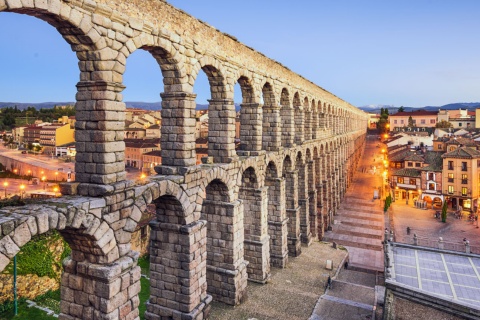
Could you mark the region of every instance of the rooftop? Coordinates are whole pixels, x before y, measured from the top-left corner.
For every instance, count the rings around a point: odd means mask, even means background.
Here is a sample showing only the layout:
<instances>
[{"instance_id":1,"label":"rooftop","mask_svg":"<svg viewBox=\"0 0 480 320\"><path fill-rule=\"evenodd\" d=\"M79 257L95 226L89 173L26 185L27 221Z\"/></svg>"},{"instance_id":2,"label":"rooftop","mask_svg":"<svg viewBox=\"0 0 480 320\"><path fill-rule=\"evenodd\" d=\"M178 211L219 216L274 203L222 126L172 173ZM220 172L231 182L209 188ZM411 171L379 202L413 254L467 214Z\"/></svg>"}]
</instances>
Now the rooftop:
<instances>
[{"instance_id":1,"label":"rooftop","mask_svg":"<svg viewBox=\"0 0 480 320\"><path fill-rule=\"evenodd\" d=\"M392 283L401 285L421 293L447 300L462 305L468 305L468 307L480 310L480 255L468 254L444 250L441 250L393 243L391 247L393 254L393 258L391 266L388 281Z\"/></svg>"}]
</instances>

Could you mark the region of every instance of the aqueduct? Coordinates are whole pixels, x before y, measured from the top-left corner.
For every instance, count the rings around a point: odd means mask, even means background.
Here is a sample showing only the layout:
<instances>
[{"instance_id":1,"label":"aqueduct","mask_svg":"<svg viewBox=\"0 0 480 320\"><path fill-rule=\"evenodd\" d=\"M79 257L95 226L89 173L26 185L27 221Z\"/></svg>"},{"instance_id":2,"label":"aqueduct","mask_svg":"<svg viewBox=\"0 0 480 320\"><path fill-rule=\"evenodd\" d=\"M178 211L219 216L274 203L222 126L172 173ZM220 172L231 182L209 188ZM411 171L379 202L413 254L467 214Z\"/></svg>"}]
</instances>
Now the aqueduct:
<instances>
[{"instance_id":1,"label":"aqueduct","mask_svg":"<svg viewBox=\"0 0 480 320\"><path fill-rule=\"evenodd\" d=\"M160 0L0 0L0 11L13 12L35 16L56 28L77 55L80 79L76 98L76 182L62 185L64 197L35 205L0 209L0 271L32 237L52 229L59 230L72 248L72 255L65 260L61 284L61 319L138 319L140 269L137 265L138 255L130 249L131 234L147 205L155 204L157 217L151 222L151 291L145 315L147 319L204 319L212 299L234 305L242 302L248 280L263 283L268 279L271 267L286 267L289 256L296 256L315 239L320 239L331 223L363 151L367 122L365 113L228 35L221 32ZM140 49L148 51L157 61L163 76L161 145L162 164L145 184L137 184L126 179L124 159L124 111L122 78L128 55ZM193 86L200 69L207 74L210 86L208 156L202 165L195 165L195 98ZM240 147L235 149L235 110L233 100L233 86L238 82L242 90Z\"/></svg>"}]
</instances>

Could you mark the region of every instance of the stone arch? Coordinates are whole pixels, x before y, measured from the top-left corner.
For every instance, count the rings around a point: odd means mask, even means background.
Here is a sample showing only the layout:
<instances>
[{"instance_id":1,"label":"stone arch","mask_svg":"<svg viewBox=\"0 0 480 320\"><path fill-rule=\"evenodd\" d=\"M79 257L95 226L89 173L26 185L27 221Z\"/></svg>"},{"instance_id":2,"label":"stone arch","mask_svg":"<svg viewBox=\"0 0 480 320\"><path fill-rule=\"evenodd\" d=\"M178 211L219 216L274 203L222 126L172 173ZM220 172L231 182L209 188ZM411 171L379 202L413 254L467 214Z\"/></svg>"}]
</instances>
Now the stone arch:
<instances>
[{"instance_id":1,"label":"stone arch","mask_svg":"<svg viewBox=\"0 0 480 320\"><path fill-rule=\"evenodd\" d=\"M119 56L123 56L123 52L128 52L129 55L120 59L117 70L122 76L125 72L126 64L125 60L134 52L137 50L145 50L151 54L158 64L163 77L164 89L164 93L177 92L185 92L192 93L193 85L189 85L184 62L182 61L183 56L179 54L175 47L167 39L150 35L141 32L140 34L126 42L124 48L120 51Z\"/></svg>"},{"instance_id":2,"label":"stone arch","mask_svg":"<svg viewBox=\"0 0 480 320\"><path fill-rule=\"evenodd\" d=\"M288 239L287 245L288 247L288 254L291 256L297 256L301 254L300 230L298 209L298 171L294 168L294 164L289 154L284 157L283 164L283 170L282 175L285 179L285 191L286 195L285 200L285 204L288 221L287 225Z\"/></svg>"},{"instance_id":3,"label":"stone arch","mask_svg":"<svg viewBox=\"0 0 480 320\"><path fill-rule=\"evenodd\" d=\"M207 172L206 177L202 182L200 188L201 186L201 191L199 192L199 196L197 196L197 203L204 201L206 199L207 187L209 185L215 180L219 182L227 187L227 191L225 194L225 198L220 201L231 202L236 199L233 193L233 190L236 182L231 180L229 173L224 169L220 167L215 167ZM201 193L204 196L200 196Z\"/></svg>"},{"instance_id":4,"label":"stone arch","mask_svg":"<svg viewBox=\"0 0 480 320\"><path fill-rule=\"evenodd\" d=\"M290 98L289 92L287 88L283 88L281 92L280 101L280 107L281 125L282 137L281 139L283 147L291 147L294 142L294 113Z\"/></svg>"},{"instance_id":5,"label":"stone arch","mask_svg":"<svg viewBox=\"0 0 480 320\"><path fill-rule=\"evenodd\" d=\"M239 151L259 151L262 147L262 109L260 104L255 102L255 94L251 80L243 75L239 77L238 82L240 86L242 94L242 100L240 112L240 119L239 136L240 140ZM239 152L240 156L241 152Z\"/></svg>"},{"instance_id":6,"label":"stone arch","mask_svg":"<svg viewBox=\"0 0 480 320\"><path fill-rule=\"evenodd\" d=\"M212 179L205 188L205 198L202 204L201 215L201 219L207 221L206 244L206 250L207 254L206 265L207 292L212 295L213 299L227 304L234 305L239 303L243 300L245 293L247 277L247 270L244 255L243 232L237 232L243 228L242 222L243 210L242 202L238 201L230 202L230 194L228 186L219 179Z\"/></svg>"},{"instance_id":7,"label":"stone arch","mask_svg":"<svg viewBox=\"0 0 480 320\"><path fill-rule=\"evenodd\" d=\"M196 79L200 70L203 70L207 76L210 86L211 100L232 98L227 96L227 82L226 77L227 73L224 66L216 59L210 56L203 56L192 68L191 76Z\"/></svg>"},{"instance_id":8,"label":"stone arch","mask_svg":"<svg viewBox=\"0 0 480 320\"><path fill-rule=\"evenodd\" d=\"M262 111L263 111L262 118L262 149L268 151L276 151L280 149L281 145L281 120L280 109L276 103L276 99L273 87L269 81L265 81L262 87L263 106Z\"/></svg>"}]
</instances>

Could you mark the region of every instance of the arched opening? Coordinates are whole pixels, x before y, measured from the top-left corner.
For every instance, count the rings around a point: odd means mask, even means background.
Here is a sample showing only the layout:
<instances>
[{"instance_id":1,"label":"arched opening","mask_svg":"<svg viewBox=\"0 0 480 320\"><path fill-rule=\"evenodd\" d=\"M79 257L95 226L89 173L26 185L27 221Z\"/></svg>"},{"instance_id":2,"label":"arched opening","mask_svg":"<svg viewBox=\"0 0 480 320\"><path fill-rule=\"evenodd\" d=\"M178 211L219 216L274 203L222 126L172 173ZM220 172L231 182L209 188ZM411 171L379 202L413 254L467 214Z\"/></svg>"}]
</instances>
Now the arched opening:
<instances>
[{"instance_id":1,"label":"arched opening","mask_svg":"<svg viewBox=\"0 0 480 320\"><path fill-rule=\"evenodd\" d=\"M161 146L161 128L162 122L160 94L164 92L163 78L159 63L165 59L166 54L162 49L158 48L144 47L143 50L136 50L126 59L126 68L123 77L123 83L126 87L123 93L123 98L126 106L125 113L125 136L124 134L126 173L127 179L132 180L138 179L143 175L152 175L156 174L155 167L162 165Z\"/></svg>"},{"instance_id":2,"label":"arched opening","mask_svg":"<svg viewBox=\"0 0 480 320\"><path fill-rule=\"evenodd\" d=\"M290 99L288 90L285 88L283 88L281 94L281 98L280 102L281 106L280 112L281 120L281 128L282 136L281 141L283 147L289 147L293 145L294 141L294 113L292 105Z\"/></svg>"},{"instance_id":3,"label":"arched opening","mask_svg":"<svg viewBox=\"0 0 480 320\"><path fill-rule=\"evenodd\" d=\"M262 98L264 102L263 109L263 122L262 126L263 130L262 135L262 149L269 151L275 151L279 149L281 145L280 132L281 123L280 114L280 109L276 105L273 89L270 83L266 82L262 88Z\"/></svg>"},{"instance_id":4,"label":"arched opening","mask_svg":"<svg viewBox=\"0 0 480 320\"><path fill-rule=\"evenodd\" d=\"M262 122L262 109L260 104L255 103L255 99L252 84L250 79L244 76L241 76L234 87L234 97L240 97L237 93L241 92L241 106L240 110L239 123L236 120L236 129L239 125L239 138L240 142L238 150L240 155L244 151L259 151L261 148Z\"/></svg>"},{"instance_id":5,"label":"arched opening","mask_svg":"<svg viewBox=\"0 0 480 320\"><path fill-rule=\"evenodd\" d=\"M208 101L208 112L207 157L202 157L201 161L218 163L227 162L236 155L235 150L235 123L236 113L233 99L227 99L226 82L223 74L218 68L211 64L205 64L199 71L195 79L194 92L198 93L202 88L196 83L203 71L206 75L210 89L210 98Z\"/></svg>"},{"instance_id":6,"label":"arched opening","mask_svg":"<svg viewBox=\"0 0 480 320\"><path fill-rule=\"evenodd\" d=\"M244 260L243 232L239 231L244 227L239 219L241 207L241 203L237 201L231 203L229 189L220 179L215 179L208 184L205 190L206 197L203 202L201 212L201 219L207 221L207 233L206 250L207 254L206 265L207 292L212 295L214 300L231 305L236 305L242 302L245 297L247 274L246 264Z\"/></svg>"},{"instance_id":7,"label":"arched opening","mask_svg":"<svg viewBox=\"0 0 480 320\"><path fill-rule=\"evenodd\" d=\"M294 116L295 130L295 144L300 145L303 143L304 139L305 125L304 110L301 104L300 100L300 96L298 92L297 91L294 95L293 102Z\"/></svg>"},{"instance_id":8,"label":"arched opening","mask_svg":"<svg viewBox=\"0 0 480 320\"><path fill-rule=\"evenodd\" d=\"M268 163L266 171L265 184L268 188L268 233L270 237L270 262L272 266L280 268L285 268L288 261L287 230L287 226L286 209L284 205L285 201L285 179L280 177L279 177L276 165L273 161Z\"/></svg>"},{"instance_id":9,"label":"arched opening","mask_svg":"<svg viewBox=\"0 0 480 320\"><path fill-rule=\"evenodd\" d=\"M307 193L308 200L308 204L309 228L310 236L307 243L311 243L312 239L316 239L317 235L317 196L315 176L315 163L312 157L310 149L306 149L306 161L307 181L308 195Z\"/></svg>"},{"instance_id":10,"label":"arched opening","mask_svg":"<svg viewBox=\"0 0 480 320\"><path fill-rule=\"evenodd\" d=\"M248 276L250 280L262 283L266 281L270 274L270 250L268 233L267 214L268 197L267 192L267 188L260 188L255 171L251 166L243 172L241 184L239 191L239 199L243 200L244 214L244 237L245 259L249 262L247 270Z\"/></svg>"},{"instance_id":11,"label":"arched opening","mask_svg":"<svg viewBox=\"0 0 480 320\"><path fill-rule=\"evenodd\" d=\"M1 75L0 84L2 95L2 101L11 101L12 103L3 107L0 130L13 132L7 141L9 148L22 150L22 157L31 158L36 157L52 163L57 163L63 172L48 170L33 162L28 164L25 174L40 180L44 175L47 180L66 180L69 172L71 179L75 179L75 139L74 135L76 87L82 67L75 53L81 50L77 44L84 44L84 50L90 48L90 39L70 23L48 13L19 7L12 12L0 12L0 40L3 45L3 57L0 61ZM49 182L46 191L53 193L58 184ZM56 135L56 131L65 131L60 141ZM41 132L39 122L46 129ZM76 32L68 36L68 30ZM54 101L51 103L43 103L46 101Z\"/></svg>"},{"instance_id":12,"label":"arched opening","mask_svg":"<svg viewBox=\"0 0 480 320\"><path fill-rule=\"evenodd\" d=\"M309 221L309 207L308 190L309 188L307 184L308 180L306 163L301 152L298 152L296 159L296 168L298 172L298 196L299 212L300 234L302 243L309 245L310 241L311 241L311 237Z\"/></svg>"}]
</instances>

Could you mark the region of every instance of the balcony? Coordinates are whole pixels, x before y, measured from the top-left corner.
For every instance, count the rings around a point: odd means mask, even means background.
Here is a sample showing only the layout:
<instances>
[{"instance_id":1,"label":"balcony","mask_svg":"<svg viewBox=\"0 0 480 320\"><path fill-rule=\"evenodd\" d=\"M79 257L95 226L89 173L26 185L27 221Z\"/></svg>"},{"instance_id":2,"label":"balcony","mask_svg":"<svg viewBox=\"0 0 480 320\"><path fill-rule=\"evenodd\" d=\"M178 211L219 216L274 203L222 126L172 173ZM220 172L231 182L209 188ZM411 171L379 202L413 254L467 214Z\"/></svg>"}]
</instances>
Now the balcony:
<instances>
[{"instance_id":1,"label":"balcony","mask_svg":"<svg viewBox=\"0 0 480 320\"><path fill-rule=\"evenodd\" d=\"M454 178L448 178L448 182L454 182Z\"/></svg>"}]
</instances>

